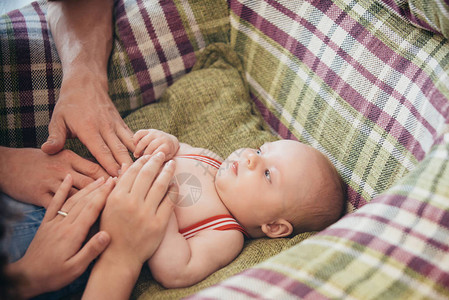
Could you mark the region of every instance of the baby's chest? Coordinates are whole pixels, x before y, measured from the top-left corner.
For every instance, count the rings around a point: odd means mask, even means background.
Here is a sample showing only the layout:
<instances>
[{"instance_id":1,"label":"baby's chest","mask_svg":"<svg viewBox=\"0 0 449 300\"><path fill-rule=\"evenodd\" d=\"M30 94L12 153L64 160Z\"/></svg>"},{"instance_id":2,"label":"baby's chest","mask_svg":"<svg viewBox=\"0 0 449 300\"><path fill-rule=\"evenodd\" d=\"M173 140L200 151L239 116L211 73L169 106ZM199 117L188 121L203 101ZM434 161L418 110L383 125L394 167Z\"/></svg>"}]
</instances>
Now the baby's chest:
<instances>
[{"instance_id":1,"label":"baby's chest","mask_svg":"<svg viewBox=\"0 0 449 300\"><path fill-rule=\"evenodd\" d=\"M173 194L171 199L175 204L175 212L177 219L179 228L184 228L213 216L223 214L228 214L228 211L218 196L215 188L214 179L217 169L209 164L191 159L181 158L175 158L176 164L176 169L173 181L178 187L178 192Z\"/></svg>"}]
</instances>

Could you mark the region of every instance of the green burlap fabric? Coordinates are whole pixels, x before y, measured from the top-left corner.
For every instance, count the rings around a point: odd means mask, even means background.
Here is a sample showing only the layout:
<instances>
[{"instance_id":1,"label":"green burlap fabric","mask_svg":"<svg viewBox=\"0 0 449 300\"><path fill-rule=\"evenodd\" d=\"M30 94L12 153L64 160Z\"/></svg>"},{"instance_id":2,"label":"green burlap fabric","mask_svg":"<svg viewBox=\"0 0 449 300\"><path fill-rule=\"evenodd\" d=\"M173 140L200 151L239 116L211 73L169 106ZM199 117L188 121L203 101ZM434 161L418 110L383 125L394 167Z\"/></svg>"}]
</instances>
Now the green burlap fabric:
<instances>
[{"instance_id":1,"label":"green burlap fabric","mask_svg":"<svg viewBox=\"0 0 449 300\"><path fill-rule=\"evenodd\" d=\"M191 72L180 79L167 89L159 101L142 108L128 116L125 120L133 131L144 128L156 128L170 133L178 137L180 141L196 146L212 150L224 158L236 149L244 147L258 147L266 141L272 141L277 139L269 130L258 111L249 97L248 89L239 58L226 44L215 44L207 47L200 55L196 64ZM290 239L279 239L273 240L263 239L247 241L241 254L228 266L216 272L203 281L189 288L177 289L165 289L152 279L151 274L145 265L133 293L134 298L155 298L174 299L183 297L209 286L252 266L286 249L311 235L303 234Z\"/></svg>"}]
</instances>

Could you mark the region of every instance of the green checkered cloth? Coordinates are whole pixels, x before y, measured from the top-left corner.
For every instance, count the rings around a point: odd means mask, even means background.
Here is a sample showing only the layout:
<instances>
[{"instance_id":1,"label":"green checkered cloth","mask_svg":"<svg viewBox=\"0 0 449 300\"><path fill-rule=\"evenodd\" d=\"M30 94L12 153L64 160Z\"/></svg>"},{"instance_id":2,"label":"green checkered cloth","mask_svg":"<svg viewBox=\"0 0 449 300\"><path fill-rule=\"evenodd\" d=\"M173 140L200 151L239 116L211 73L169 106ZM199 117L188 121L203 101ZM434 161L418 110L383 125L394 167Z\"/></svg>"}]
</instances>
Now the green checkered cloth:
<instances>
[{"instance_id":1,"label":"green checkered cloth","mask_svg":"<svg viewBox=\"0 0 449 300\"><path fill-rule=\"evenodd\" d=\"M229 43L241 60L251 99L272 131L281 138L296 139L313 146L331 159L347 185L349 214L336 224L274 257L192 297L197 298L326 298L395 299L409 297L435 299L449 297L449 178L448 170L449 71L448 16L446 2L441 0L423 1L414 0L402 1L363 0L303 1L274 0L184 1L159 2L124 0L116 3L116 40L110 68L110 84L111 96L123 116L135 109L158 99L166 89L191 70L201 50L216 42ZM27 8L0 18L0 113L1 146L40 146L47 136L46 126L58 94L61 69L45 20L45 5L35 3ZM249 267L245 262L256 253L245 249L241 257L191 290L165 290L144 280L136 287L134 297L158 297L182 297ZM277 241L259 240L254 251L272 255L294 244L294 240L280 246ZM208 148L221 148L213 140Z\"/></svg>"},{"instance_id":2,"label":"green checkered cloth","mask_svg":"<svg viewBox=\"0 0 449 300\"><path fill-rule=\"evenodd\" d=\"M231 1L231 44L243 59L246 76L255 99L269 123L285 138L294 137L319 149L332 160L348 185L348 212L355 211L320 233L266 261L192 297L196 299L226 299L251 298L288 299L292 298L319 299L335 298L350 299L449 299L449 120L448 81L449 59L449 43L442 35L447 28L432 29L418 20L415 13L426 14L448 6L442 1L421 2L427 8L421 11L417 1L285 1L242 1ZM445 24L449 18L441 9L439 24ZM432 13L425 21L436 20Z\"/></svg>"}]
</instances>

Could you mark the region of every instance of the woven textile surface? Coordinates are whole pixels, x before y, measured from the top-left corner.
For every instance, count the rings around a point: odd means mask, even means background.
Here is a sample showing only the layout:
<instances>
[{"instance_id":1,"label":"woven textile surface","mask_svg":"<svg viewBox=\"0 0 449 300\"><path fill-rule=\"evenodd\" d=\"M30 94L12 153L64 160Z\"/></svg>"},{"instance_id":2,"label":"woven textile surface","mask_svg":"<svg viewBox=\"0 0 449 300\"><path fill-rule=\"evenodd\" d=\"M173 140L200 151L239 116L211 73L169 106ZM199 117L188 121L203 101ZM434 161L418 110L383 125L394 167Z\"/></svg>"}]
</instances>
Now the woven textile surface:
<instances>
[{"instance_id":1,"label":"woven textile surface","mask_svg":"<svg viewBox=\"0 0 449 300\"><path fill-rule=\"evenodd\" d=\"M195 62L196 53L210 43L217 42L227 42L229 26L228 17L229 12L225 0L214 3L207 1L166 1L162 2L146 1L126 1L120 0L115 3L114 11L115 19L115 36L109 71L109 94L122 116L143 105L155 101L170 84L190 70ZM13 11L0 17L0 145L12 147L39 147L48 137L48 126L54 106L58 98L62 79L62 68L46 20L46 1L33 3L25 8Z\"/></svg>"},{"instance_id":2,"label":"woven textile surface","mask_svg":"<svg viewBox=\"0 0 449 300\"><path fill-rule=\"evenodd\" d=\"M296 139L313 146L330 158L347 184L348 195L347 216L321 233L238 275L198 294L194 298L320 298L390 299L407 298L449 299L449 153L449 56L447 3L441 0L422 1L411 0L257 1L161 1L119 0L115 6L115 39L109 74L110 95L123 116L144 104L153 102L162 95L165 89L191 70L201 49L214 42L228 42L240 57L252 99L273 131L283 138ZM45 141L51 113L58 96L62 70L45 19L46 4L42 2L0 17L0 146L35 147ZM212 275L214 283L240 270L246 260L237 258L231 266ZM256 243L258 251L284 250L299 240L289 241L287 247L279 248L262 239ZM150 296L146 286L139 285L135 295ZM205 288L206 284L197 286L195 290Z\"/></svg>"},{"instance_id":3,"label":"woven textile surface","mask_svg":"<svg viewBox=\"0 0 449 300\"><path fill-rule=\"evenodd\" d=\"M234 150L247 147L257 148L265 142L279 139L273 135L250 99L247 86L243 78L243 70L238 57L227 44L216 43L208 46L199 54L198 59L191 72L178 80L164 92L159 102L144 107L126 117L125 121L131 129L135 131L142 128L157 128L176 135L180 141L211 150L225 158ZM212 274L207 278L191 287L178 289L164 289L152 279L147 267L144 268L134 292L135 296L141 299L178 299L215 284L228 277L244 270L290 247L311 235L311 233L305 233L292 238L247 240L241 254L229 265Z\"/></svg>"},{"instance_id":4,"label":"woven textile surface","mask_svg":"<svg viewBox=\"0 0 449 300\"><path fill-rule=\"evenodd\" d=\"M435 140L441 133L449 113L447 69L449 49L445 39L406 23L379 3L370 1L298 2L248 1L243 4L237 1L231 1L231 43L244 59L246 75L257 103L273 128L285 138L297 138L319 149L327 155L337 167L348 184L349 212L362 206L412 169L429 151Z\"/></svg>"},{"instance_id":5,"label":"woven textile surface","mask_svg":"<svg viewBox=\"0 0 449 300\"><path fill-rule=\"evenodd\" d=\"M318 148L330 157L348 184L349 211L355 211L317 235L251 269L193 297L197 299L208 298L234 299L239 297L281 299L297 298L322 299L333 298L356 299L447 299L449 295L449 135L448 68L449 44L443 36L424 30L414 22L409 22L390 5L371 1L231 1L231 43L244 59L244 65L254 98L271 125L284 137L295 137Z\"/></svg>"}]
</instances>

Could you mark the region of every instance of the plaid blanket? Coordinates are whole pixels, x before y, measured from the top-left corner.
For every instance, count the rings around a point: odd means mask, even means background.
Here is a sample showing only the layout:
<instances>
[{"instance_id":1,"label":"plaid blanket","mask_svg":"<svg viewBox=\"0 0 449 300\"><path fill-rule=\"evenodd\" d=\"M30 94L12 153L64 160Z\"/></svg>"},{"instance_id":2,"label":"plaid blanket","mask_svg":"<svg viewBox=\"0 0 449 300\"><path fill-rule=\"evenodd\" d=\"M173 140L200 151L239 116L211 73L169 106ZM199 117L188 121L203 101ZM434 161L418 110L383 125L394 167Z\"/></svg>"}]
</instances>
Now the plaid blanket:
<instances>
[{"instance_id":1,"label":"plaid blanket","mask_svg":"<svg viewBox=\"0 0 449 300\"><path fill-rule=\"evenodd\" d=\"M209 44L216 42L228 42L229 35L228 8L225 0L214 3L206 1L167 1L162 3L115 0L115 36L109 69L109 95L123 117L132 111L159 98L164 90L178 78L190 70L195 63L197 53ZM19 10L15 10L0 17L0 146L17 147L39 147L48 137L48 126L53 109L59 95L62 77L62 67L46 21L47 0L41 0Z\"/></svg>"},{"instance_id":2,"label":"plaid blanket","mask_svg":"<svg viewBox=\"0 0 449 300\"><path fill-rule=\"evenodd\" d=\"M316 147L328 155L338 168L348 185L349 211L357 210L322 232L261 264L192 297L198 299L268 298L273 299L307 298L314 299L340 298L351 299L401 299L408 298L447 299L449 295L449 133L448 69L449 45L446 39L405 11L406 4L418 1L305 1L236 1L231 1L231 43L245 60L245 69L256 101L271 124L285 139L293 136ZM433 1L428 10L447 6L442 1ZM447 13L441 23L447 22Z\"/></svg>"},{"instance_id":3,"label":"plaid blanket","mask_svg":"<svg viewBox=\"0 0 449 300\"><path fill-rule=\"evenodd\" d=\"M443 1L393 0L275 1L271 0L187 1L161 1L122 0L116 3L116 38L110 66L110 95L123 115L158 98L166 87L191 69L199 50L213 42L229 42L242 59L253 100L275 133L284 138L298 139L319 149L335 164L348 187L348 215L328 229L251 269L195 296L201 298L263 297L272 298L408 298L449 298L449 175L448 170L449 152L449 59L447 4ZM46 128L57 96L61 78L61 68L45 20L45 3L34 3L29 7L0 17L0 144L13 147L38 146L46 139Z\"/></svg>"}]
</instances>

